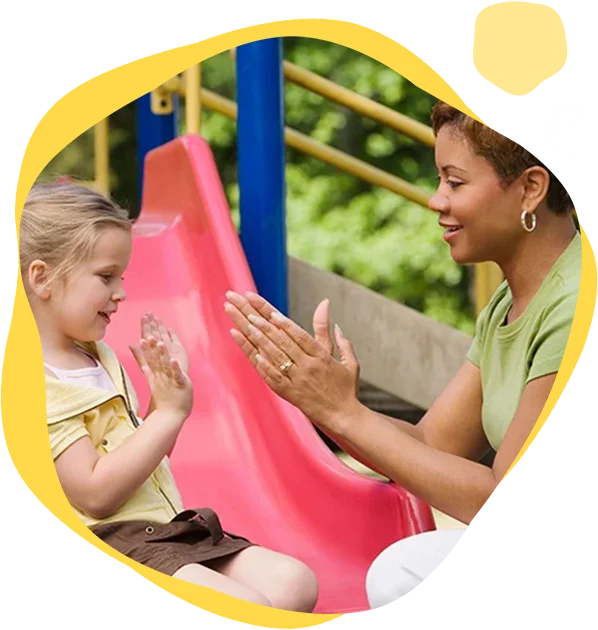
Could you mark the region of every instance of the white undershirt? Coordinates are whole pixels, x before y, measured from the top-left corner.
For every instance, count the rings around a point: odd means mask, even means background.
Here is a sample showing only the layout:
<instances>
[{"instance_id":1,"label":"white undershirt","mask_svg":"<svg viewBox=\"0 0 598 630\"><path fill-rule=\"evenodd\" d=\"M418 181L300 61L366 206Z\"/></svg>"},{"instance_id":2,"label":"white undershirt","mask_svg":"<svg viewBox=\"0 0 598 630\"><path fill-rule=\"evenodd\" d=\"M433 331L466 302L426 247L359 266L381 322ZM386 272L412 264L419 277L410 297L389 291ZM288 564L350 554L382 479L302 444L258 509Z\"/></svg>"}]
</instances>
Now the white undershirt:
<instances>
[{"instance_id":1,"label":"white undershirt","mask_svg":"<svg viewBox=\"0 0 598 630\"><path fill-rule=\"evenodd\" d=\"M102 389L112 394L117 394L118 392L104 367L98 362L95 367L91 367L76 369L60 369L45 363L45 366L60 380L82 387L94 387Z\"/></svg>"}]
</instances>

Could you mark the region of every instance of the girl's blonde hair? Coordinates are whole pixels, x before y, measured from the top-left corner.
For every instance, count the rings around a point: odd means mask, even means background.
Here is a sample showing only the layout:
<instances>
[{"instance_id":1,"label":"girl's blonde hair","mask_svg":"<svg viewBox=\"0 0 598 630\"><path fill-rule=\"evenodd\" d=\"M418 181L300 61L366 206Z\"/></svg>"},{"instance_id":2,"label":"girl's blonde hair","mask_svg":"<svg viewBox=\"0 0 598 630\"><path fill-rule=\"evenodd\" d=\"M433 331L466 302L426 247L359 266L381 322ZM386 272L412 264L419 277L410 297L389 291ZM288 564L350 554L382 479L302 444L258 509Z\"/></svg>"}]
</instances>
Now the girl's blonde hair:
<instances>
[{"instance_id":1,"label":"girl's blonde hair","mask_svg":"<svg viewBox=\"0 0 598 630\"><path fill-rule=\"evenodd\" d=\"M20 260L21 272L26 290L28 289L27 274L32 262L39 259L45 262L50 268L48 283L60 279L64 279L80 265L89 259L101 234L106 228L115 227L129 231L132 223L126 211L102 195L88 188L72 184L37 184L31 189L24 206L20 226Z\"/></svg>"}]
</instances>

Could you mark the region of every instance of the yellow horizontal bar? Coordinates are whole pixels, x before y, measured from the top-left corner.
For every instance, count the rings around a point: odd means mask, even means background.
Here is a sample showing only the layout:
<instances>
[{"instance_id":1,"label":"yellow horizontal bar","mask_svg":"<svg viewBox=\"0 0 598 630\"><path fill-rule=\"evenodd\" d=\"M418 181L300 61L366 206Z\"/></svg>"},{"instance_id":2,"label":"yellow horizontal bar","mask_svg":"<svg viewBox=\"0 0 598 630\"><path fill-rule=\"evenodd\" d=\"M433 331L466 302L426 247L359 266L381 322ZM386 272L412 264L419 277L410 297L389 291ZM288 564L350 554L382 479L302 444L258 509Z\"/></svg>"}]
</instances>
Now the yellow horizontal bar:
<instances>
[{"instance_id":1,"label":"yellow horizontal bar","mask_svg":"<svg viewBox=\"0 0 598 630\"><path fill-rule=\"evenodd\" d=\"M432 128L375 101L361 95L330 80L288 61L283 61L283 67L284 75L287 80L318 94L336 103L349 108L361 115L372 119L431 147L435 146L435 138ZM234 59L235 55L234 48L230 53Z\"/></svg>"},{"instance_id":2,"label":"yellow horizontal bar","mask_svg":"<svg viewBox=\"0 0 598 630\"><path fill-rule=\"evenodd\" d=\"M285 141L287 145L302 152L338 168L374 185L385 188L421 205L427 208L430 196L423 190L399 178L336 149L319 142L295 130L285 127ZM201 89L203 105L236 121L237 115L237 104L207 89Z\"/></svg>"},{"instance_id":3,"label":"yellow horizontal bar","mask_svg":"<svg viewBox=\"0 0 598 630\"><path fill-rule=\"evenodd\" d=\"M435 137L431 128L371 99L356 93L325 78L288 61L284 61L284 75L286 79L343 106L347 107L359 114L372 119L431 147L435 146Z\"/></svg>"}]
</instances>

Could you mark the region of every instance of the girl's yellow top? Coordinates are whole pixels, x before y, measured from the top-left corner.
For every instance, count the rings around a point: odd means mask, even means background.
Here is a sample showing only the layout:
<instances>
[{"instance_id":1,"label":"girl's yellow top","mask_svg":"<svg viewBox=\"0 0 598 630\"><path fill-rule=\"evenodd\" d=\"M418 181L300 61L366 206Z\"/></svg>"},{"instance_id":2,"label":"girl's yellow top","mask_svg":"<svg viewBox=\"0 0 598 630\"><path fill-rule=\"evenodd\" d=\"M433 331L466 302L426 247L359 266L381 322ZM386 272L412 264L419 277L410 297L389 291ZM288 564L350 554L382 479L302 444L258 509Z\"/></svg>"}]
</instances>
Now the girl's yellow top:
<instances>
[{"instance_id":1,"label":"girl's yellow top","mask_svg":"<svg viewBox=\"0 0 598 630\"><path fill-rule=\"evenodd\" d=\"M138 417L138 401L128 376L114 353L107 344L99 342L82 344L104 367L110 376L118 392L113 394L95 387L80 387L46 375L46 399L48 428L53 459L57 457L76 441L88 436L99 455L103 456L118 447L134 433L142 422ZM73 507L83 522L90 527L102 523L126 520L147 520L160 523L168 522L183 509L182 501L169 467L168 460L166 456L156 470L122 506L112 516L99 520L95 519Z\"/></svg>"}]
</instances>

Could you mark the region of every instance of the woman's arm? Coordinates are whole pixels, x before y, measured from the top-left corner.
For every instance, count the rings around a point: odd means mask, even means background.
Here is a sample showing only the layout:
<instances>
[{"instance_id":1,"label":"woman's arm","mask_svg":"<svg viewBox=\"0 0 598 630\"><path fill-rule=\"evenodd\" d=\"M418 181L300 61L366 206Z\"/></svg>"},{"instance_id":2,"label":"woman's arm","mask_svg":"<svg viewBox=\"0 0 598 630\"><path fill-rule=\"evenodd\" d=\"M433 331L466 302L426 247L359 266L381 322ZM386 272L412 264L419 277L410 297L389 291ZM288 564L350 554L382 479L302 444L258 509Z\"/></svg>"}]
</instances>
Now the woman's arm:
<instances>
[{"instance_id":1,"label":"woman's arm","mask_svg":"<svg viewBox=\"0 0 598 630\"><path fill-rule=\"evenodd\" d=\"M318 426L325 426L332 435L336 436L363 460L369 462L375 469L430 505L465 523L471 524L496 488L521 449L538 418L547 399L554 380L554 374L533 380L525 389L516 413L497 455L492 469L469 460L479 455L482 442L467 437L467 422L462 425L454 410L447 408L446 421L452 418L458 427L458 431L447 431L446 422L439 420L441 399L448 400L457 394L449 389L438 399L434 415L422 419L424 440L420 441L357 402L352 412L331 415L326 419L319 419ZM476 367L466 365L456 378L465 382L469 377L474 383ZM459 406L465 413L462 420L467 420L467 406Z\"/></svg>"},{"instance_id":2,"label":"woman's arm","mask_svg":"<svg viewBox=\"0 0 598 630\"><path fill-rule=\"evenodd\" d=\"M355 393L356 360L349 343L337 330L337 340L342 360L337 362L325 348L289 319L276 314L263 313L262 299L253 298L250 307L242 296L232 295L233 302L225 308L239 329L232 332L234 339L256 367L257 371L274 391L303 411L312 422L382 473L433 506L464 522L469 522L480 509L514 460L544 406L554 380L554 374L532 381L525 389L518 409L492 468L469 460L481 457L488 447L481 425L482 389L479 369L467 361L418 426L421 439L360 404ZM279 369L287 357L294 362L286 374ZM255 315L253 307L262 315L268 316L270 321Z\"/></svg>"},{"instance_id":3,"label":"woman's arm","mask_svg":"<svg viewBox=\"0 0 598 630\"><path fill-rule=\"evenodd\" d=\"M331 431L384 474L432 506L465 523L469 523L490 496L517 456L537 420L548 397L555 378L554 374L531 381L525 389L516 413L491 468L464 458L472 452L459 454L432 445L439 434L429 433L432 444L415 439L359 404L349 413L332 414L323 422Z\"/></svg>"},{"instance_id":4,"label":"woman's arm","mask_svg":"<svg viewBox=\"0 0 598 630\"><path fill-rule=\"evenodd\" d=\"M479 461L490 449L483 430L481 421L482 389L480 376L478 368L467 361L441 393L422 419L415 425L377 413L378 418L404 433L411 438L434 448L474 461ZM382 475L389 476L378 465L345 440L342 435L336 436L329 434L330 438L337 442L339 446L355 459Z\"/></svg>"}]
</instances>

